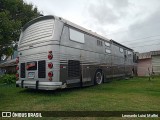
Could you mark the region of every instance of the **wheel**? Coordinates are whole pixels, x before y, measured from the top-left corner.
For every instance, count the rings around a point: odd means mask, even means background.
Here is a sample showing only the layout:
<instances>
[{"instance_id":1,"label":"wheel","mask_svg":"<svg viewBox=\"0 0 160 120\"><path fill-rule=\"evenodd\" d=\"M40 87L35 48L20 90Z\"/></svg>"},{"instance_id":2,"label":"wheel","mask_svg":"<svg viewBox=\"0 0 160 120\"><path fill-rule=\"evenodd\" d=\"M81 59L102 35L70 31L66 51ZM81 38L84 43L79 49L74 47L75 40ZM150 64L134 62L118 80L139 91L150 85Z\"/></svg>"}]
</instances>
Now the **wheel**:
<instances>
[{"instance_id":1,"label":"wheel","mask_svg":"<svg viewBox=\"0 0 160 120\"><path fill-rule=\"evenodd\" d=\"M101 84L103 80L103 75L101 70L97 70L95 74L95 76L94 80L95 84Z\"/></svg>"}]
</instances>

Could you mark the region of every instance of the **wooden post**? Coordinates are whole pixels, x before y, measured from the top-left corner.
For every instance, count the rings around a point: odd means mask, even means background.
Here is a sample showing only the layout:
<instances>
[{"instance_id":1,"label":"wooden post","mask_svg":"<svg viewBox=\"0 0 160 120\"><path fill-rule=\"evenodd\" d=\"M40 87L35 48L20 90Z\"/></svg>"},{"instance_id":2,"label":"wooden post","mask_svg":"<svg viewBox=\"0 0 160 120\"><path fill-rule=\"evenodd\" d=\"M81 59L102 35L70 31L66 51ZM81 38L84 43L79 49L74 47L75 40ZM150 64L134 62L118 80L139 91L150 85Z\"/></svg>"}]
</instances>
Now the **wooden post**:
<instances>
[{"instance_id":1,"label":"wooden post","mask_svg":"<svg viewBox=\"0 0 160 120\"><path fill-rule=\"evenodd\" d=\"M151 78L154 79L154 77L153 66L152 67L152 71Z\"/></svg>"},{"instance_id":2,"label":"wooden post","mask_svg":"<svg viewBox=\"0 0 160 120\"><path fill-rule=\"evenodd\" d=\"M150 78L151 74L150 73L149 67L148 66L148 71L149 77L149 81L151 81Z\"/></svg>"}]
</instances>

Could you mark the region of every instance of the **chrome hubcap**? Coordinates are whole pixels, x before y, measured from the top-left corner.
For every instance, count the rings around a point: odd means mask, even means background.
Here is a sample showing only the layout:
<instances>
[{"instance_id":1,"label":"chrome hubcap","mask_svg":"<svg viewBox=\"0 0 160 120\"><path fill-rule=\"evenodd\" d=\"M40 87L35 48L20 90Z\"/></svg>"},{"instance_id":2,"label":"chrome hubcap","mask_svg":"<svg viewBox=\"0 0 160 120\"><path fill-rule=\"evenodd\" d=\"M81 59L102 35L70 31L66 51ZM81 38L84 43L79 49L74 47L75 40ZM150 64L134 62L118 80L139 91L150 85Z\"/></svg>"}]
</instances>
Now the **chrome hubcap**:
<instances>
[{"instance_id":1,"label":"chrome hubcap","mask_svg":"<svg viewBox=\"0 0 160 120\"><path fill-rule=\"evenodd\" d=\"M97 72L96 76L96 80L97 84L101 84L102 80L102 76L101 72Z\"/></svg>"}]
</instances>

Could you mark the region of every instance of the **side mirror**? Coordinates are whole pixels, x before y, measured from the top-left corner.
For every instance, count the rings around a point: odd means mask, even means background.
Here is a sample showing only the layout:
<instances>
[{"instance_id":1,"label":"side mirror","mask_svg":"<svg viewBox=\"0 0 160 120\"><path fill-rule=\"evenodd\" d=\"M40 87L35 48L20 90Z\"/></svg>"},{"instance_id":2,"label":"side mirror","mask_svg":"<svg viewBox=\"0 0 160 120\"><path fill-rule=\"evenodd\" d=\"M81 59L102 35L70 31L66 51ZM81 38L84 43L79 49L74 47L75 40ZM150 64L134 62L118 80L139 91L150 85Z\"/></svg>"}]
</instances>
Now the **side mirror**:
<instances>
[{"instance_id":1,"label":"side mirror","mask_svg":"<svg viewBox=\"0 0 160 120\"><path fill-rule=\"evenodd\" d=\"M134 63L138 63L139 56L138 58L137 54L134 54L133 57L133 61Z\"/></svg>"},{"instance_id":2,"label":"side mirror","mask_svg":"<svg viewBox=\"0 0 160 120\"><path fill-rule=\"evenodd\" d=\"M138 63L138 60L139 58L136 54L136 63Z\"/></svg>"}]
</instances>

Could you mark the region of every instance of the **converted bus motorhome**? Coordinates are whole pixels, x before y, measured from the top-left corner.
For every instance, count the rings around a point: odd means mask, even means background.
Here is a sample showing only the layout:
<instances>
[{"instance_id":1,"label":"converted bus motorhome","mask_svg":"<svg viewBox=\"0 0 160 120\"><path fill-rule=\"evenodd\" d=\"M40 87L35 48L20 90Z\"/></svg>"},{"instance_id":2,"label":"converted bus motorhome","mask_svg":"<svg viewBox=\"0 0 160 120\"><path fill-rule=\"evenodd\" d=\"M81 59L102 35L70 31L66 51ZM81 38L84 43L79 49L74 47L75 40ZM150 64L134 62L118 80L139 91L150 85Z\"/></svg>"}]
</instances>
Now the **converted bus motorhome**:
<instances>
[{"instance_id":1,"label":"converted bus motorhome","mask_svg":"<svg viewBox=\"0 0 160 120\"><path fill-rule=\"evenodd\" d=\"M133 50L121 44L103 37L91 31L86 29L66 20L59 17L53 16L43 16L35 19L27 23L23 28L20 37L18 45L18 57L16 61L17 63L17 77L16 86L18 87L49 90L54 90L59 88L80 87L93 85L102 83L110 80L115 77L120 77L129 76L132 74L132 70L134 66L133 58L134 58Z\"/></svg>"}]
</instances>

